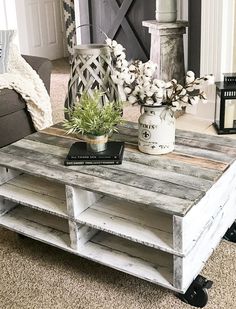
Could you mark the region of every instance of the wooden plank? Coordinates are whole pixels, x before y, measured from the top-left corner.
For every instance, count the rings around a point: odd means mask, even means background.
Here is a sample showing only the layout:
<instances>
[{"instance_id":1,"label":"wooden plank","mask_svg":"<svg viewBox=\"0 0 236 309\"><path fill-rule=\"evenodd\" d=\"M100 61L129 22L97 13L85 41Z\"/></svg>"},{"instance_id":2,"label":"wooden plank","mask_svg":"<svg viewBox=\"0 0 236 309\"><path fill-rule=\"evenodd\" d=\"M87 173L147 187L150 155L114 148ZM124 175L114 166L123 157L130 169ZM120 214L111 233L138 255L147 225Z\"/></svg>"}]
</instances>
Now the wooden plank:
<instances>
[{"instance_id":1,"label":"wooden plank","mask_svg":"<svg viewBox=\"0 0 236 309\"><path fill-rule=\"evenodd\" d=\"M142 246L121 238L116 237L105 233L99 233L84 246L83 255L92 260L143 279L160 285L161 286L177 291L180 291L172 286L173 275L172 270L173 265L172 256L163 252L158 251L147 247L144 251Z\"/></svg>"},{"instance_id":2,"label":"wooden plank","mask_svg":"<svg viewBox=\"0 0 236 309\"><path fill-rule=\"evenodd\" d=\"M217 152L224 153L229 155L236 156L236 146L234 149L233 147L215 143L211 141L211 136L208 136L208 140L199 140L191 138L185 138L178 136L176 138L176 144L181 145L189 146L202 149L213 150Z\"/></svg>"},{"instance_id":3,"label":"wooden plank","mask_svg":"<svg viewBox=\"0 0 236 309\"><path fill-rule=\"evenodd\" d=\"M17 206L17 204L5 199L4 198L0 196L0 217L4 215Z\"/></svg>"},{"instance_id":4,"label":"wooden plank","mask_svg":"<svg viewBox=\"0 0 236 309\"><path fill-rule=\"evenodd\" d=\"M130 161L123 161L121 166L112 166L112 169L125 171L138 175L139 177L144 176L149 177L153 179L157 179L165 182L178 184L183 187L196 189L197 190L202 191L206 191L213 185L213 181L208 180L199 178L192 176L180 174L175 172L162 169L153 168L153 167L146 165L137 163Z\"/></svg>"},{"instance_id":5,"label":"wooden plank","mask_svg":"<svg viewBox=\"0 0 236 309\"><path fill-rule=\"evenodd\" d=\"M198 148L192 147L185 145L183 145L175 144L175 147L174 152L184 154L195 156L212 160L219 161L217 162L229 163L233 162L235 159L235 155L231 155L226 153L221 153L216 151Z\"/></svg>"},{"instance_id":6,"label":"wooden plank","mask_svg":"<svg viewBox=\"0 0 236 309\"><path fill-rule=\"evenodd\" d=\"M65 201L66 199L65 186L62 185L58 183L54 182L47 181L46 179L40 177L36 177L24 174L22 174L8 182L8 184L34 192L52 197L56 198L60 200Z\"/></svg>"},{"instance_id":7,"label":"wooden plank","mask_svg":"<svg viewBox=\"0 0 236 309\"><path fill-rule=\"evenodd\" d=\"M175 256L174 263L174 282L175 287L176 287L184 292L186 291L193 280L200 272L208 259L218 245L226 231L231 226L234 221L236 217L236 189L224 206L217 214L213 221L209 222L200 238L197 242L195 246L186 257L183 258ZM178 274L182 274L182 280L179 281ZM182 266L182 269L179 268Z\"/></svg>"},{"instance_id":8,"label":"wooden plank","mask_svg":"<svg viewBox=\"0 0 236 309\"><path fill-rule=\"evenodd\" d=\"M167 216L151 209L145 209L139 205L139 207L126 203L122 203L113 199L105 198L96 203L81 214L78 219L79 223L88 225L96 229L99 229L107 232L133 241L148 246L167 252L176 253L173 249L172 232L172 220L171 216Z\"/></svg>"},{"instance_id":9,"label":"wooden plank","mask_svg":"<svg viewBox=\"0 0 236 309\"><path fill-rule=\"evenodd\" d=\"M34 239L42 241L60 248L67 248L69 245L68 225L65 220L52 216L47 216L35 210L22 206L18 206L18 207L9 212L5 215L0 218L0 225L16 232L30 237Z\"/></svg>"},{"instance_id":10,"label":"wooden plank","mask_svg":"<svg viewBox=\"0 0 236 309\"><path fill-rule=\"evenodd\" d=\"M77 251L80 250L81 246L82 246L87 243L87 241L91 239L91 238L99 231L88 226L82 225L80 225L74 221L70 220L69 221L70 236L71 244L71 248Z\"/></svg>"},{"instance_id":11,"label":"wooden plank","mask_svg":"<svg viewBox=\"0 0 236 309\"><path fill-rule=\"evenodd\" d=\"M236 161L221 177L212 187L201 200L201 201L192 207L192 208L184 218L180 218L182 221L182 244L180 248L185 255L190 251L204 232L206 228L210 223L210 222L214 221L217 214L220 210L227 202L236 191ZM176 251L179 249L175 247ZM204 216L201 215L204 214Z\"/></svg>"},{"instance_id":12,"label":"wooden plank","mask_svg":"<svg viewBox=\"0 0 236 309\"><path fill-rule=\"evenodd\" d=\"M52 214L67 218L68 217L66 209L65 194L65 187L61 184L53 183L41 178L23 174L15 178L4 185L0 186L0 196L1 196L13 202L19 203L23 205L45 211Z\"/></svg>"},{"instance_id":13,"label":"wooden plank","mask_svg":"<svg viewBox=\"0 0 236 309\"><path fill-rule=\"evenodd\" d=\"M19 171L14 170L12 169L8 169L4 167L1 167L0 165L0 185L4 184L5 183L10 180L19 175Z\"/></svg>"},{"instance_id":14,"label":"wooden plank","mask_svg":"<svg viewBox=\"0 0 236 309\"><path fill-rule=\"evenodd\" d=\"M199 167L199 165L194 165L176 160L167 158L169 156L147 156L149 155L135 151L125 151L124 156L124 161L134 162L139 164L143 164L150 167L157 169L174 172L179 174L183 176L187 175L195 177L212 181L216 181L221 175L223 171L209 169L207 168Z\"/></svg>"},{"instance_id":15,"label":"wooden plank","mask_svg":"<svg viewBox=\"0 0 236 309\"><path fill-rule=\"evenodd\" d=\"M93 204L99 199L103 196L99 195L89 191L79 189L79 188L66 185L66 195L68 212L71 218L78 218L79 215L85 210Z\"/></svg>"},{"instance_id":16,"label":"wooden plank","mask_svg":"<svg viewBox=\"0 0 236 309\"><path fill-rule=\"evenodd\" d=\"M196 140L202 142L200 141L207 142L211 141L210 142L218 145L225 146L233 148L236 148L236 140L233 139L225 136L218 136L201 133L190 131L178 130L177 128L176 133L176 139L178 139L178 137Z\"/></svg>"},{"instance_id":17,"label":"wooden plank","mask_svg":"<svg viewBox=\"0 0 236 309\"><path fill-rule=\"evenodd\" d=\"M216 170L221 171L225 171L229 165L230 164L220 162L215 160L212 160L204 158L200 158L200 157L183 154L182 154L174 152L166 154L166 158L178 161L185 163L190 164L193 166L198 166L201 168L213 169Z\"/></svg>"}]
</instances>

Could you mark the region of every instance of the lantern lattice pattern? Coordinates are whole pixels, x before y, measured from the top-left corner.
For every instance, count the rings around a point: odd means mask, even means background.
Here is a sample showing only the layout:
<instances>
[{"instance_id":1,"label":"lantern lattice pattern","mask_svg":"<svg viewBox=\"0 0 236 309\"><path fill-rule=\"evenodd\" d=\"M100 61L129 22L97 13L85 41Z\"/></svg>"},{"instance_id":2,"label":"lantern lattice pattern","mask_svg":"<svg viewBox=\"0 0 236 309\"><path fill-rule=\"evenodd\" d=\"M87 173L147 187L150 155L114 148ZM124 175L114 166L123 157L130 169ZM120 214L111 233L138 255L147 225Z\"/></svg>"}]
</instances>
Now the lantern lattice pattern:
<instances>
[{"instance_id":1,"label":"lantern lattice pattern","mask_svg":"<svg viewBox=\"0 0 236 309\"><path fill-rule=\"evenodd\" d=\"M67 100L65 106L71 108L80 97L83 91L87 92L91 95L94 90L98 90L104 92L104 96L102 97L102 101L103 105L106 101L118 101L119 97L117 88L111 78L111 57L110 50L108 46L104 44L91 44L87 45L78 45L74 47L74 55L71 66L71 74L70 79L68 85L68 95Z\"/></svg>"}]
</instances>

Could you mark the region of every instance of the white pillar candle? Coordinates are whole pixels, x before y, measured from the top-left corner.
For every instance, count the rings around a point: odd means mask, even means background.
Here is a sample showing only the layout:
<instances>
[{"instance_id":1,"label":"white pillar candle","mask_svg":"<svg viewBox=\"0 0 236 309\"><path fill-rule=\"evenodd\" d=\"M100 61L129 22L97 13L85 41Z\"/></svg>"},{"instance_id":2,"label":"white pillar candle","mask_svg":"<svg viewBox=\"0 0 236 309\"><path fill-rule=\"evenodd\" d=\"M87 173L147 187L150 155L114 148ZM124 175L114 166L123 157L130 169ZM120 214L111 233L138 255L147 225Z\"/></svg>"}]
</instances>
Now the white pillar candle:
<instances>
[{"instance_id":1,"label":"white pillar candle","mask_svg":"<svg viewBox=\"0 0 236 309\"><path fill-rule=\"evenodd\" d=\"M175 22L177 18L177 0L156 0L156 20L159 22Z\"/></svg>"},{"instance_id":2,"label":"white pillar candle","mask_svg":"<svg viewBox=\"0 0 236 309\"><path fill-rule=\"evenodd\" d=\"M234 122L235 106L235 101L234 103L231 99L230 101L227 101L225 107L225 120L224 127L227 128L233 128Z\"/></svg>"}]
</instances>

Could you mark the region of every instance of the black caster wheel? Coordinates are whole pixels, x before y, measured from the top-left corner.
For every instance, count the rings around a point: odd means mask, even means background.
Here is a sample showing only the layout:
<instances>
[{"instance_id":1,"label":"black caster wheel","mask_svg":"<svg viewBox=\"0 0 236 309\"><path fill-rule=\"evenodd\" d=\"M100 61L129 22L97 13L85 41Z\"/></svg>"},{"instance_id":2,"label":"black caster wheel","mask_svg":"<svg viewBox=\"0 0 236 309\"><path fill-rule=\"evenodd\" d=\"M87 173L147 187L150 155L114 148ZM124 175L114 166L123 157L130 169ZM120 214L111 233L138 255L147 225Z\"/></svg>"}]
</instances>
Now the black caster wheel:
<instances>
[{"instance_id":1,"label":"black caster wheel","mask_svg":"<svg viewBox=\"0 0 236 309\"><path fill-rule=\"evenodd\" d=\"M235 243L236 243L236 223L235 221L232 225L227 231L223 238L228 241Z\"/></svg>"},{"instance_id":2,"label":"black caster wheel","mask_svg":"<svg viewBox=\"0 0 236 309\"><path fill-rule=\"evenodd\" d=\"M202 276L198 275L196 278L192 283L189 288L186 292L185 294L179 294L178 297L184 302L190 305L198 308L202 308L207 304L208 300L208 291L212 286L213 282L208 280Z\"/></svg>"}]
</instances>

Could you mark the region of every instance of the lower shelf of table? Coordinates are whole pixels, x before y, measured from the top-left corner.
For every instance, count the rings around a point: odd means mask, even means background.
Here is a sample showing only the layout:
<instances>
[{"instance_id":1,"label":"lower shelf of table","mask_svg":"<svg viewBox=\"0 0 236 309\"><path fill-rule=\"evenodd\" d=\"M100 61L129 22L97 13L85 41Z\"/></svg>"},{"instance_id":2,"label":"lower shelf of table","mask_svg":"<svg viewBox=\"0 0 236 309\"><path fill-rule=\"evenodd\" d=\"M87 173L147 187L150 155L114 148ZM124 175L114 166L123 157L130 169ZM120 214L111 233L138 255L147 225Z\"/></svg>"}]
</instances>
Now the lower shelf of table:
<instances>
[{"instance_id":1,"label":"lower shelf of table","mask_svg":"<svg viewBox=\"0 0 236 309\"><path fill-rule=\"evenodd\" d=\"M99 232L87 242L76 250L70 248L70 234L68 220L58 217L23 206L19 205L0 218L0 225L4 227L32 238L54 246L113 268L157 284L172 290L179 291L173 285L173 255L161 251L153 248L147 247L137 243L103 232Z\"/></svg>"}]
</instances>

